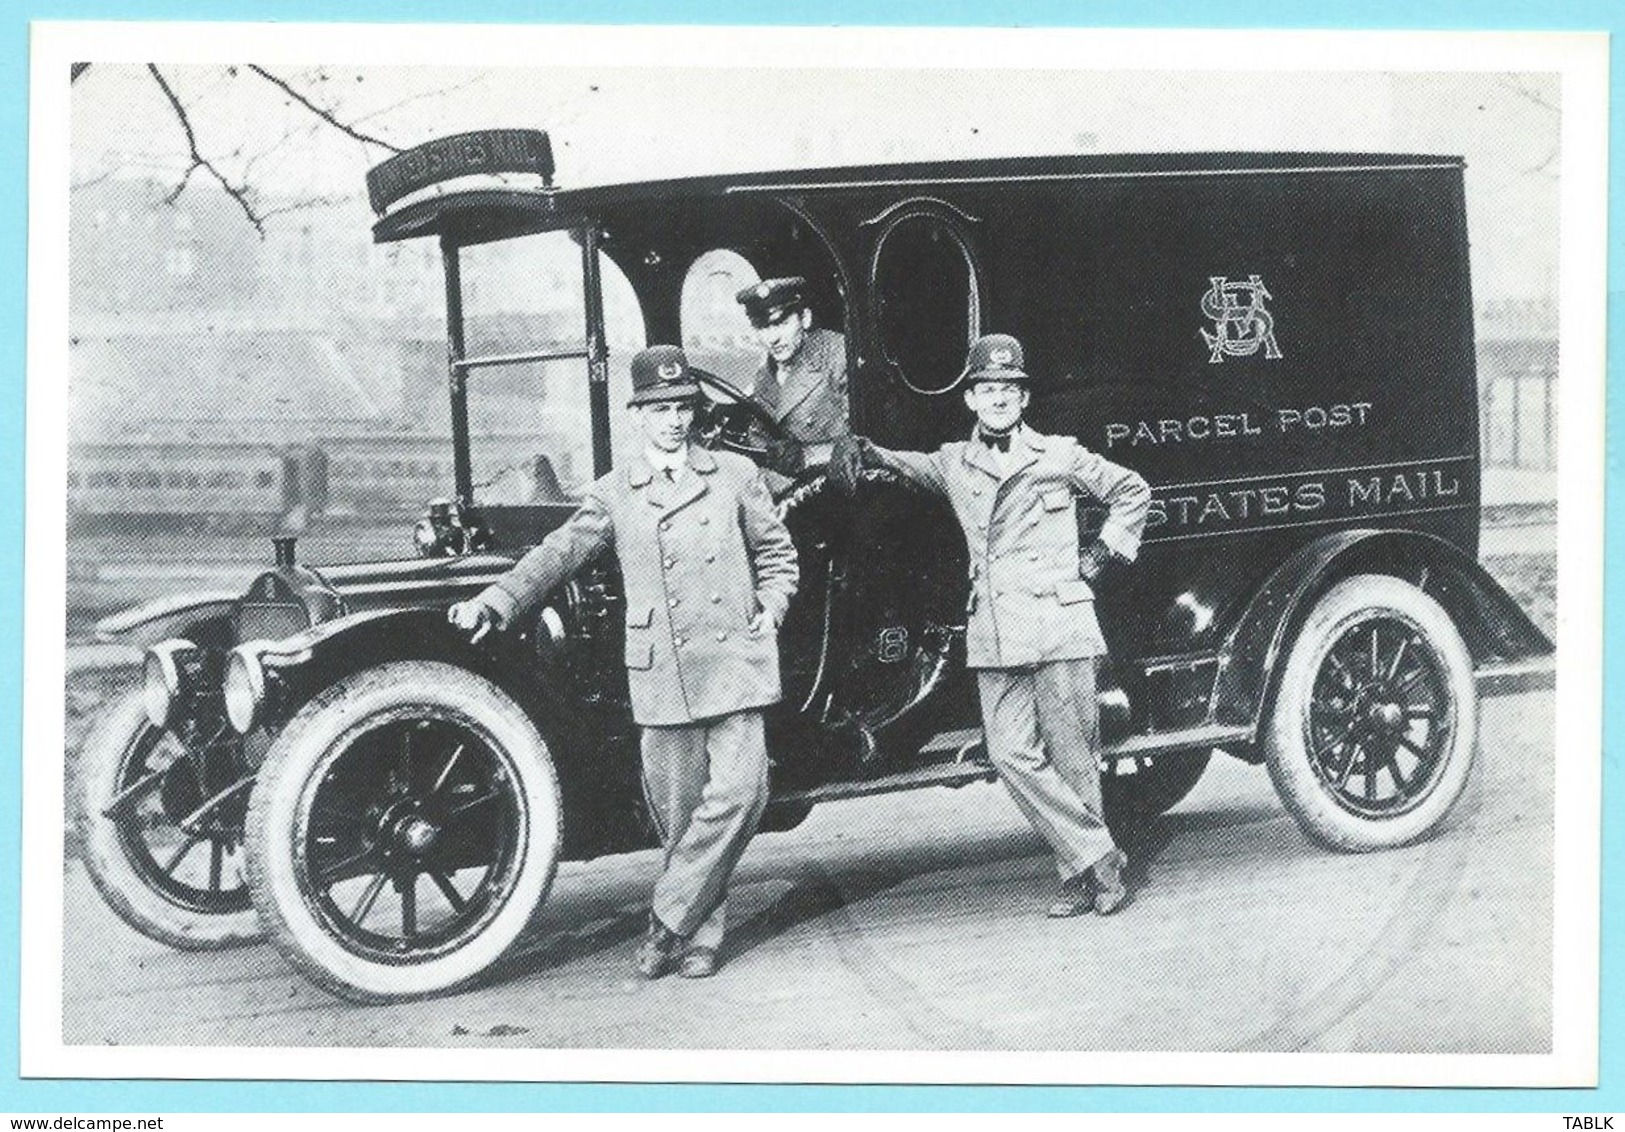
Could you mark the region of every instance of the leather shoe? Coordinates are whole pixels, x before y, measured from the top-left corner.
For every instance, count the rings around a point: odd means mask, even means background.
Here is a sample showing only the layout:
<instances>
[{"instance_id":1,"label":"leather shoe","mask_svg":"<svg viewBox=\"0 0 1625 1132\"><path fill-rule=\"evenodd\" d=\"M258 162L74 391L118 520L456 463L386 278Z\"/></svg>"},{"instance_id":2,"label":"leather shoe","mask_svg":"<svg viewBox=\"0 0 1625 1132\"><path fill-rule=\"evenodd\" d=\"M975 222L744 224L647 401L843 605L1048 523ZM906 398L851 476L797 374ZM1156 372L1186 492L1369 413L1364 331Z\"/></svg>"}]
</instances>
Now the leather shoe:
<instances>
[{"instance_id":1,"label":"leather shoe","mask_svg":"<svg viewBox=\"0 0 1625 1132\"><path fill-rule=\"evenodd\" d=\"M1086 870L1062 881L1053 900L1046 910L1046 915L1051 918L1070 918L1087 912L1091 909L1094 896L1090 872Z\"/></svg>"},{"instance_id":2,"label":"leather shoe","mask_svg":"<svg viewBox=\"0 0 1625 1132\"><path fill-rule=\"evenodd\" d=\"M708 978L715 974L719 965L718 953L716 949L696 946L688 949L683 955L678 964L677 972L680 977L691 979Z\"/></svg>"},{"instance_id":3,"label":"leather shoe","mask_svg":"<svg viewBox=\"0 0 1625 1132\"><path fill-rule=\"evenodd\" d=\"M682 937L668 930L652 913L648 929L634 956L634 969L637 975L645 979L657 979L671 970L682 943Z\"/></svg>"},{"instance_id":4,"label":"leather shoe","mask_svg":"<svg viewBox=\"0 0 1625 1132\"><path fill-rule=\"evenodd\" d=\"M1109 915L1121 908L1128 898L1128 891L1123 879L1122 872L1127 862L1126 857L1120 850L1114 850L1095 864L1091 869L1094 890L1093 907L1097 914Z\"/></svg>"}]
</instances>

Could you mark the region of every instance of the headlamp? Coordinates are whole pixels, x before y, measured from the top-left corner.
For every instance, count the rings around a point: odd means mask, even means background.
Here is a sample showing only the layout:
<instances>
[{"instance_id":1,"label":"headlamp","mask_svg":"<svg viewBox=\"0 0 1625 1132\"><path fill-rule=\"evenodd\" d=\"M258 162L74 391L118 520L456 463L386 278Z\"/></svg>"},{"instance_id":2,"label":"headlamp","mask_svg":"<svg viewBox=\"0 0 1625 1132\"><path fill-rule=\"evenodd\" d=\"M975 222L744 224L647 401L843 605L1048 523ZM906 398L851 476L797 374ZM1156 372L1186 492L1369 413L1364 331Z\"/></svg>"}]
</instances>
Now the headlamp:
<instances>
[{"instance_id":1,"label":"headlamp","mask_svg":"<svg viewBox=\"0 0 1625 1132\"><path fill-rule=\"evenodd\" d=\"M159 642L148 650L143 666L143 699L147 717L155 728L169 728L180 713L180 706L195 692L197 671L201 662L198 648L189 640L174 638Z\"/></svg>"},{"instance_id":2,"label":"headlamp","mask_svg":"<svg viewBox=\"0 0 1625 1132\"><path fill-rule=\"evenodd\" d=\"M231 652L226 668L223 684L223 694L227 717L234 730L245 735L252 731L258 723L265 696L266 683L264 669L257 653L240 646Z\"/></svg>"}]
</instances>

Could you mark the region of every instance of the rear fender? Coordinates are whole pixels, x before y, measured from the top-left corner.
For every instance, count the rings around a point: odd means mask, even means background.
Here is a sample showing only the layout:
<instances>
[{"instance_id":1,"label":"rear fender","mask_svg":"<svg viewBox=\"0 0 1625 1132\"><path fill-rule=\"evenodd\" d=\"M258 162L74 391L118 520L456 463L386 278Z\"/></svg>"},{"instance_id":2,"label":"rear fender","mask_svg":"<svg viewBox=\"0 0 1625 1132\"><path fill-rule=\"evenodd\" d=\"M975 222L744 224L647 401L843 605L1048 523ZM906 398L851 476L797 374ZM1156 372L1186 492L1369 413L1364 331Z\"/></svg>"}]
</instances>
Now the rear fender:
<instances>
[{"instance_id":1,"label":"rear fender","mask_svg":"<svg viewBox=\"0 0 1625 1132\"><path fill-rule=\"evenodd\" d=\"M1445 608L1461 632L1476 664L1515 660L1551 653L1553 646L1518 605L1480 565L1448 541L1421 532L1356 530L1332 534L1307 545L1280 565L1252 599L1226 640L1214 696L1215 722L1256 728L1273 693L1276 673L1297 630L1318 598L1334 583L1353 574L1378 573L1399 577L1419 586Z\"/></svg>"}]
</instances>

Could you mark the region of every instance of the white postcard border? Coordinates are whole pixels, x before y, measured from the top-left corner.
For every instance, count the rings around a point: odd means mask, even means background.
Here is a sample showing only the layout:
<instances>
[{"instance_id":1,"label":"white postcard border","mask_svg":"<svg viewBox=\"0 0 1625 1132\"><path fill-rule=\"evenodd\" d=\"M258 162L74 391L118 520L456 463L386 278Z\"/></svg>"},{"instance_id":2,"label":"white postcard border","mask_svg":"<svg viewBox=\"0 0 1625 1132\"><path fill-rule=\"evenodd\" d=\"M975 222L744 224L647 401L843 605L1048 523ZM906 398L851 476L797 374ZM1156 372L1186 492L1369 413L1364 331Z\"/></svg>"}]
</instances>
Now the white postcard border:
<instances>
[{"instance_id":1,"label":"white postcard border","mask_svg":"<svg viewBox=\"0 0 1625 1132\"><path fill-rule=\"evenodd\" d=\"M22 1072L26 1076L400 1080L1238 1084L1443 1086L1581 1086L1597 1081L1600 803L1600 701L1607 68L1607 38L1581 34L993 29L674 28L96 23L34 24L31 93L24 761ZM1451 71L1553 71L1562 73L1561 437L1556 738L1553 1051L1548 1055L1251 1054L1014 1052L767 1051L85 1047L62 1042L64 628L67 321L68 66L73 60L211 62L250 55L260 61L416 64L673 66L704 58L708 66L1059 68L1132 70Z\"/></svg>"}]
</instances>

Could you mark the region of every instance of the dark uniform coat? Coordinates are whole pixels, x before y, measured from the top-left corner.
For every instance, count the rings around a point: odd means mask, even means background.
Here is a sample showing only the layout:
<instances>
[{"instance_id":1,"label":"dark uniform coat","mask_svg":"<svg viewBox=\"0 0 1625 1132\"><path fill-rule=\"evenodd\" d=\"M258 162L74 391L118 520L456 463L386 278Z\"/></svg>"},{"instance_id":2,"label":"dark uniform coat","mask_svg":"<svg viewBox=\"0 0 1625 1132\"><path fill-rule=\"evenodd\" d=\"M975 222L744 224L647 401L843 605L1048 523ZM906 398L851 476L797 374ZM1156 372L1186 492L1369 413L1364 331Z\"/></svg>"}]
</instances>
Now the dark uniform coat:
<instances>
[{"instance_id":1,"label":"dark uniform coat","mask_svg":"<svg viewBox=\"0 0 1625 1132\"><path fill-rule=\"evenodd\" d=\"M898 452L869 446L881 462L948 498L964 531L970 558L971 588L967 635L967 665L973 669L1015 668L1102 655L1107 651L1094 609L1094 590L1079 574L1079 536L1074 493L1097 498L1110 509L1099 537L1116 556L1129 561L1136 557L1151 495L1143 477L1090 451L1073 438L1040 434L1024 425L1012 436L1009 455L996 453L978 439L948 443L933 453Z\"/></svg>"},{"instance_id":2,"label":"dark uniform coat","mask_svg":"<svg viewBox=\"0 0 1625 1132\"><path fill-rule=\"evenodd\" d=\"M781 698L776 633L750 631L751 620L765 608L780 622L798 582L797 554L753 463L738 455L689 447L687 467L673 485L641 456L590 485L577 513L479 596L505 626L604 550L613 547L619 559L626 592L626 661L634 719L642 726L674 726L771 705Z\"/></svg>"},{"instance_id":3,"label":"dark uniform coat","mask_svg":"<svg viewBox=\"0 0 1625 1132\"><path fill-rule=\"evenodd\" d=\"M756 373L752 396L801 446L827 445L849 430L848 378L845 339L840 333L823 329L810 329L800 350L789 363L781 367L769 356Z\"/></svg>"}]
</instances>

